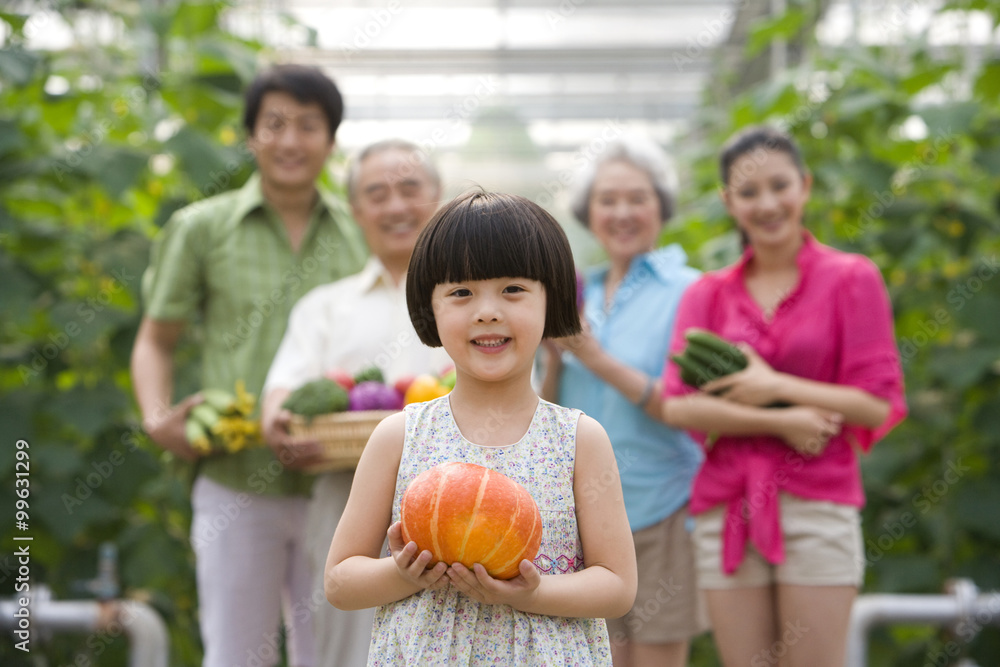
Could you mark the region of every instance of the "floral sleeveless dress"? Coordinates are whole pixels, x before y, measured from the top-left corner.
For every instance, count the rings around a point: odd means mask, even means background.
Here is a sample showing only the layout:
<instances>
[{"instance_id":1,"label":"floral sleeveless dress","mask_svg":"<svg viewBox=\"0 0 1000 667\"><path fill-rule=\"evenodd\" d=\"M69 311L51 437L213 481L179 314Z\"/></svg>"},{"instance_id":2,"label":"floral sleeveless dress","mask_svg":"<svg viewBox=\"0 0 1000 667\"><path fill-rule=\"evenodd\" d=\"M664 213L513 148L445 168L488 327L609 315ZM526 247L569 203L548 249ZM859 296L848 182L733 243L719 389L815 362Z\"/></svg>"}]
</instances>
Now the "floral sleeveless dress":
<instances>
[{"instance_id":1,"label":"floral sleeveless dress","mask_svg":"<svg viewBox=\"0 0 1000 667\"><path fill-rule=\"evenodd\" d=\"M377 608L368 660L369 666L399 665L418 666L440 665L571 666L612 665L605 619L567 618L523 613L505 605L483 605L450 586L434 591L425 590L397 602ZM461 434L452 415L448 396L407 406L405 437L393 504L392 521L398 521L402 494L416 475L438 464L455 461L474 463L501 472L526 487L538 505L544 525L540 551L534 562L544 577L582 570L584 561L575 513L573 486L576 428L581 412L541 400L526 433L519 442L501 448L475 445ZM502 420L505 414L499 409L481 428L488 431L491 419Z\"/></svg>"}]
</instances>

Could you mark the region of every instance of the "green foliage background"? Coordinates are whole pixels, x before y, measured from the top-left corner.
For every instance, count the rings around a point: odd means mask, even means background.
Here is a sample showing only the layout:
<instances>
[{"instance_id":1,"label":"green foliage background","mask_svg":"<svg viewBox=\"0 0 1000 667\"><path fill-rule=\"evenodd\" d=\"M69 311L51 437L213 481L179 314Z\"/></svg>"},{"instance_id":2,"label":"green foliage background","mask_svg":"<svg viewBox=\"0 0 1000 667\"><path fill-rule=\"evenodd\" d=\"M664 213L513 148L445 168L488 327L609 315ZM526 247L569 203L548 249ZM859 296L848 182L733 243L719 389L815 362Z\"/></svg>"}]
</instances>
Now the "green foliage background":
<instances>
[{"instance_id":1,"label":"green foliage background","mask_svg":"<svg viewBox=\"0 0 1000 667\"><path fill-rule=\"evenodd\" d=\"M3 405L0 427L8 453L18 437L31 443L30 520L32 578L51 586L56 598L80 597L79 582L95 577L99 543L112 540L119 548L121 586L126 594L149 601L164 617L171 633L171 665L200 664L192 554L187 537L190 518L189 472L149 443L139 428L128 371L129 358L140 315L139 288L152 234L177 207L242 183L253 168L238 124L242 91L255 70L263 45L237 38L219 27L224 2L162 2L155 16L141 15L138 2L36 5L31 16L0 13L11 34L0 56L0 282L5 287L0 316L0 383ZM99 634L58 636L31 645L56 664L125 665L126 641ZM22 45L31 32L52 30L60 17L80 30L80 46L57 52L28 51ZM14 590L13 522L0 526L3 553L0 595L9 596ZM97 45L85 32L96 16L107 17L122 40ZM14 507L14 456L0 457L2 506ZM25 657L7 641L0 643L0 662L13 665ZM189 363L178 381L180 393L195 390ZM138 36L140 20L155 28L155 35ZM153 51L138 49L133 41L154 45Z\"/></svg>"},{"instance_id":2,"label":"green foliage background","mask_svg":"<svg viewBox=\"0 0 1000 667\"><path fill-rule=\"evenodd\" d=\"M31 16L0 12L9 36L0 55L0 399L0 427L9 453L18 437L31 442L32 577L51 586L57 598L79 597L78 582L94 577L98 544L112 540L120 549L120 580L126 594L147 600L163 614L171 631L171 665L194 665L200 662L192 557L188 542L188 471L147 442L138 425L128 374L128 359L139 319L139 281L152 235L174 209L243 182L251 168L239 123L240 92L265 53L264 45L238 38L220 27L226 3L177 1L161 3L152 15L137 3L39 3ZM911 39L892 47L816 48L803 65L734 99L706 99L700 124L676 154L684 180L680 213L662 240L680 242L703 269L731 262L739 244L717 196L716 154L720 143L739 127L764 120L783 126L799 140L815 180L807 223L822 242L871 256L882 269L893 301L912 414L862 464L869 503L863 515L869 568L864 592L939 593L948 577L970 577L981 589L1000 590L1000 222L1000 57L996 51L931 46L927 39ZM885 627L873 633L870 665L923 666L958 644L948 632L928 627ZM107 15L126 40L50 52L26 51L23 38L61 16L74 25L83 11ZM124 641L98 636L57 635L41 646L52 664L125 664ZM16 571L12 521L0 523L0 597L12 596ZM757 25L748 50L794 34L801 5L793 2L788 16ZM987 628L962 652L984 665L1000 663L1000 636ZM0 503L14 507L14 456L0 457ZM967 0L943 8L988 11L995 30L1000 13L992 3ZM153 25L152 51L135 48L130 38L144 25ZM709 642L697 644L693 664L718 664ZM0 644L0 663L17 665L24 658L6 641ZM194 388L190 374L182 371L179 392Z\"/></svg>"}]
</instances>

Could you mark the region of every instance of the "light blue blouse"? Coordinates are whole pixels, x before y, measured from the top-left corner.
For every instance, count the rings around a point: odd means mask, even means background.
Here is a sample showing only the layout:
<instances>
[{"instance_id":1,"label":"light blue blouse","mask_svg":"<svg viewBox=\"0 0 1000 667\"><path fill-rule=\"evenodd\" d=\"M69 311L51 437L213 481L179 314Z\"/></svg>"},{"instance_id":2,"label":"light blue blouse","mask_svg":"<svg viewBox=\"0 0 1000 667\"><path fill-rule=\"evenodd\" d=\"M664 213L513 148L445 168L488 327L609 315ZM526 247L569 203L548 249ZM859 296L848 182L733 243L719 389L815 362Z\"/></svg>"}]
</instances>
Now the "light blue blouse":
<instances>
[{"instance_id":1,"label":"light blue blouse","mask_svg":"<svg viewBox=\"0 0 1000 667\"><path fill-rule=\"evenodd\" d=\"M690 495L691 482L702 460L701 449L687 434L652 419L615 389L594 375L569 352L563 354L564 367L561 379L559 401L562 405L579 409L599 421L607 431L613 446L619 468L628 518L632 532L654 525L685 505ZM601 347L616 359L656 379L660 377L672 335L676 310L683 292L699 275L698 271L686 265L686 254L678 245L671 245L637 257L619 286L609 307L605 309L604 288L608 267L593 268L586 276L584 315Z\"/></svg>"}]
</instances>

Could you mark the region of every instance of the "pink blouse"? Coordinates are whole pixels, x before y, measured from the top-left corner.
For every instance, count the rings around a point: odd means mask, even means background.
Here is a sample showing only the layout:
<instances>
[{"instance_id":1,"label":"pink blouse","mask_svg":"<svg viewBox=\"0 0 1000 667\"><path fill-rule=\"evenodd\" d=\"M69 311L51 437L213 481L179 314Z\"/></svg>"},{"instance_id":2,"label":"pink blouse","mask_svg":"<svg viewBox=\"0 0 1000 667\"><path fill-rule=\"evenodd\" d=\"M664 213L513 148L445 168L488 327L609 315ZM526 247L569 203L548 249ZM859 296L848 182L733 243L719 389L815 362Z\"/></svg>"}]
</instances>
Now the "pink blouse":
<instances>
[{"instance_id":1,"label":"pink blouse","mask_svg":"<svg viewBox=\"0 0 1000 667\"><path fill-rule=\"evenodd\" d=\"M799 281L768 321L745 287L743 271L753 252L750 248L735 265L706 274L686 290L679 307L670 352L680 351L685 345L683 334L690 327L705 328L733 342L748 342L775 370L818 381L856 387L891 403L890 415L877 429L847 424L818 457L804 457L775 436L720 437L710 449L693 483L690 510L694 515L726 503L722 566L728 575L735 571L742 560L748 538L771 563L784 562L778 500L779 491L807 498L863 507L864 500L856 449L867 451L907 414L901 366L893 330L893 317L885 285L876 266L864 256L842 252L819 243L807 231L798 257ZM664 369L664 397L679 396L695 391L681 382L676 364L668 361ZM705 433L691 434L704 444Z\"/></svg>"}]
</instances>

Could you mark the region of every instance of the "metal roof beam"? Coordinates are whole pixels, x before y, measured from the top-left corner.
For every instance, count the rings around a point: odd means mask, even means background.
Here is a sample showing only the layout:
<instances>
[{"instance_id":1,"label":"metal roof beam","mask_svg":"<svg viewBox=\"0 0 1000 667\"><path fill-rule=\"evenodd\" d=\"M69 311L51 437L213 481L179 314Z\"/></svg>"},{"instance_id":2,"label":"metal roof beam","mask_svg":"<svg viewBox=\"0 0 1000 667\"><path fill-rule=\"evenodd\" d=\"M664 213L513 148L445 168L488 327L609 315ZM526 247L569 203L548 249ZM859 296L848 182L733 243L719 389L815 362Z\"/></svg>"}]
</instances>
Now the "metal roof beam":
<instances>
[{"instance_id":1,"label":"metal roof beam","mask_svg":"<svg viewBox=\"0 0 1000 667\"><path fill-rule=\"evenodd\" d=\"M540 74L606 73L617 74L649 74L704 73L709 71L711 63L711 50L676 47L648 48L635 48L501 49L477 50L462 49L442 50L409 49L405 50L375 49L325 50L309 49L285 51L282 55L285 60L319 66L336 76L353 75L375 75Z\"/></svg>"}]
</instances>

